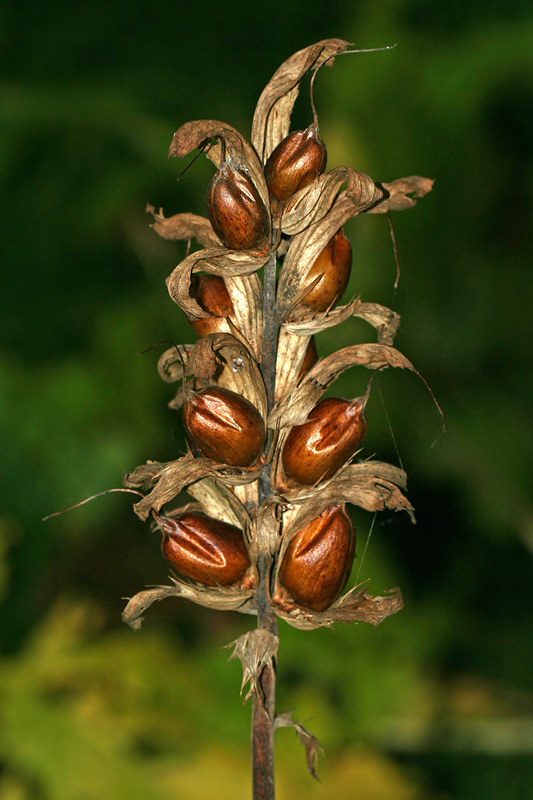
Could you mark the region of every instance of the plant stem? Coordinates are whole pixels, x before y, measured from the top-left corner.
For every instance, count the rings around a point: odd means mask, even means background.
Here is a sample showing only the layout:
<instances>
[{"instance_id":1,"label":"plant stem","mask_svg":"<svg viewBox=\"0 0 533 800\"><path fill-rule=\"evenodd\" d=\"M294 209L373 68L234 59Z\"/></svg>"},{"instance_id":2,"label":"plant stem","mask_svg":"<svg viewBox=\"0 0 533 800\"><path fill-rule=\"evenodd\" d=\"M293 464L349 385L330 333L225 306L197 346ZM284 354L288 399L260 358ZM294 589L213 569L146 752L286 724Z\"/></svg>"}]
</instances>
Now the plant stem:
<instances>
[{"instance_id":1,"label":"plant stem","mask_svg":"<svg viewBox=\"0 0 533 800\"><path fill-rule=\"evenodd\" d=\"M276 664L274 663L263 668L259 681L262 697L254 696L252 718L252 764L253 800L274 800L274 753L273 748L275 711ZM276 355L279 324L276 311L276 254L274 250L264 268L263 301L263 336L261 368L266 387L269 411L273 407L276 371ZM256 593L256 600L258 619L258 629L265 629L277 636L277 618L272 608L270 588L271 572L271 557L262 553L258 558L257 565L259 581ZM270 464L263 469L259 482L259 497L260 503L271 494Z\"/></svg>"}]
</instances>

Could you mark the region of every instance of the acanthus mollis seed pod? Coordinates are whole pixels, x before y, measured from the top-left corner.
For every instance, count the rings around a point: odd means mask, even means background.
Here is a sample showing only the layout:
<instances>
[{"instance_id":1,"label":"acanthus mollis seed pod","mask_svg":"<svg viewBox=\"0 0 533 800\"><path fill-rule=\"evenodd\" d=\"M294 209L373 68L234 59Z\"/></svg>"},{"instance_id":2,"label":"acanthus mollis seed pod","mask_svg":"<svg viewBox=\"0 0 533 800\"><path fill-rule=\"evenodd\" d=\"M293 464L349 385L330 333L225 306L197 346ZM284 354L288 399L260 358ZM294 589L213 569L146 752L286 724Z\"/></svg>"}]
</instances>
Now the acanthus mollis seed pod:
<instances>
[{"instance_id":1,"label":"acanthus mollis seed pod","mask_svg":"<svg viewBox=\"0 0 533 800\"><path fill-rule=\"evenodd\" d=\"M314 611L321 612L328 608L344 588L350 574L354 557L355 537L352 525L344 506L333 505L325 509L322 513L294 535L285 553L278 575L278 580L289 592L297 604Z\"/></svg>"},{"instance_id":2,"label":"acanthus mollis seed pod","mask_svg":"<svg viewBox=\"0 0 533 800\"><path fill-rule=\"evenodd\" d=\"M183 407L183 419L186 430L203 455L229 465L244 467L249 466L256 462L263 450L266 436L265 424L259 412L247 399L232 391L218 386L213 386L200 390L188 398Z\"/></svg>"},{"instance_id":3,"label":"acanthus mollis seed pod","mask_svg":"<svg viewBox=\"0 0 533 800\"><path fill-rule=\"evenodd\" d=\"M308 346L305 352L304 356L297 378L299 380L315 365L318 359L318 355L315 337L311 336Z\"/></svg>"},{"instance_id":4,"label":"acanthus mollis seed pod","mask_svg":"<svg viewBox=\"0 0 533 800\"><path fill-rule=\"evenodd\" d=\"M234 318L234 308L223 278L210 274L195 275L192 278L190 294L196 300L203 310L213 315L211 318L190 319L191 325L198 336L202 337L210 334L228 330L225 322L227 317Z\"/></svg>"},{"instance_id":5,"label":"acanthus mollis seed pod","mask_svg":"<svg viewBox=\"0 0 533 800\"><path fill-rule=\"evenodd\" d=\"M325 145L318 133L317 125L312 125L304 131L295 131L284 138L273 151L266 162L264 170L270 195L280 201L284 201L288 199L294 194L308 185L324 171L327 159L327 153Z\"/></svg>"},{"instance_id":6,"label":"acanthus mollis seed pod","mask_svg":"<svg viewBox=\"0 0 533 800\"><path fill-rule=\"evenodd\" d=\"M364 412L367 396L350 401L342 398L327 398L318 403L310 413L306 422L293 428L287 438L282 455L283 466L286 473L303 485L311 485L331 477L342 465L345 461L353 455L365 437L367 428Z\"/></svg>"},{"instance_id":7,"label":"acanthus mollis seed pod","mask_svg":"<svg viewBox=\"0 0 533 800\"><path fill-rule=\"evenodd\" d=\"M306 276L306 283L310 285L315 279L320 278L304 297L302 302L307 306L319 311L325 311L337 302L341 297L345 290L349 280L352 263L352 248L342 229L340 229L321 252Z\"/></svg>"},{"instance_id":8,"label":"acanthus mollis seed pod","mask_svg":"<svg viewBox=\"0 0 533 800\"><path fill-rule=\"evenodd\" d=\"M164 517L154 514L156 520L163 533L162 552L164 556L180 574L207 586L230 586L240 579L251 564L244 541L242 532L239 528L199 513L187 512L176 518Z\"/></svg>"},{"instance_id":9,"label":"acanthus mollis seed pod","mask_svg":"<svg viewBox=\"0 0 533 800\"><path fill-rule=\"evenodd\" d=\"M212 227L226 248L237 250L267 250L269 245L269 214L259 192L243 170L237 169L224 162L220 166L210 182L207 192L207 208Z\"/></svg>"}]
</instances>

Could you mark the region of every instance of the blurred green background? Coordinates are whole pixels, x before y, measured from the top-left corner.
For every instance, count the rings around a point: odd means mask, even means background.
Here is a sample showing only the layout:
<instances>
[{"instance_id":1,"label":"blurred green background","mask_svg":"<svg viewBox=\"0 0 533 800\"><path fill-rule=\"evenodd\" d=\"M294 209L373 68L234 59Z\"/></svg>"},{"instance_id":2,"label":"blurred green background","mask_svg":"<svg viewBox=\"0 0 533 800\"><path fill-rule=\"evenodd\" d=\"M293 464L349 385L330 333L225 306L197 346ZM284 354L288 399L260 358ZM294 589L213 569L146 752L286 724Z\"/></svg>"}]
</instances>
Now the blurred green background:
<instances>
[{"instance_id":1,"label":"blurred green background","mask_svg":"<svg viewBox=\"0 0 533 800\"><path fill-rule=\"evenodd\" d=\"M328 755L319 765L321 784L310 780L295 734L283 729L277 739L278 797L382 800L522 800L533 796L533 677L530 365L531 254L526 249L532 204L531 107L533 88L533 19L526 1L449 2L402 0L310 4L301 0L184 4L107 0L1 3L0 174L3 204L2 258L4 278L0 372L0 425L2 449L0 532L0 799L10 800L98 800L248 798L249 710L239 702L240 666L221 648L254 624L251 619L168 600L149 611L143 630L135 634L120 623L123 598L168 578L157 538L134 516L128 495L111 495L43 524L42 516L121 482L121 474L150 458L168 461L184 447L180 424L166 406L173 391L156 376L157 351L135 355L159 340L192 341L184 316L167 295L164 279L184 254L186 246L158 240L143 209L148 201L166 212L204 212L204 192L213 167L203 158L175 184L182 164L165 159L173 131L190 118L221 118L248 135L256 99L273 72L293 51L332 35L369 47L398 43L394 51L342 57L317 77L315 95L330 167L345 163L386 182L412 173L436 178L434 192L394 219L402 273L394 292L395 265L386 217L358 217L345 227L356 255L350 291L401 312L403 324L396 344L427 378L447 416L446 436L427 392L415 376L389 370L373 388L365 453L406 466L418 525L396 515L378 515L361 563L373 517L355 512L359 552L352 578L370 578L374 594L401 584L407 607L376 630L362 625L304 634L281 624L279 710L290 710L320 738ZM372 335L354 319L318 339L321 355ZM356 396L369 376L353 369L335 386L335 393ZM295 109L295 128L311 122L305 90Z\"/></svg>"}]
</instances>

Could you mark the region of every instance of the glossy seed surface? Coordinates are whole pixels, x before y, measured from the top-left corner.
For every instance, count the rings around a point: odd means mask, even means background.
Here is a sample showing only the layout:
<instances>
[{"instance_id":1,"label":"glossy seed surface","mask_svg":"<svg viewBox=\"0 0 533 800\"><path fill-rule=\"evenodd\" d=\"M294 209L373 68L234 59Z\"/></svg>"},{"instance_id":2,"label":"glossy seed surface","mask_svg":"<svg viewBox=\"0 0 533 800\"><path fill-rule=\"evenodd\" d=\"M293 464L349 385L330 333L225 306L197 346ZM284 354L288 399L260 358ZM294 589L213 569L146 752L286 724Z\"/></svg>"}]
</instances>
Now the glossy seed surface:
<instances>
[{"instance_id":1,"label":"glossy seed surface","mask_svg":"<svg viewBox=\"0 0 533 800\"><path fill-rule=\"evenodd\" d=\"M212 386L195 393L185 403L183 409L183 419L186 430L204 456L230 465L244 467L249 466L256 462L262 452L266 436L266 430L264 422L258 411L248 400L232 391L218 386Z\"/></svg>"},{"instance_id":2,"label":"glossy seed surface","mask_svg":"<svg viewBox=\"0 0 533 800\"><path fill-rule=\"evenodd\" d=\"M319 516L295 534L286 551L279 573L279 581L290 593L297 604L314 611L325 611L338 596L347 582L353 563L355 543L355 537L350 519L343 506L330 506Z\"/></svg>"},{"instance_id":3,"label":"glossy seed surface","mask_svg":"<svg viewBox=\"0 0 533 800\"><path fill-rule=\"evenodd\" d=\"M292 429L285 443L282 456L283 466L286 473L303 485L311 485L331 477L358 448L365 436L367 428L364 416L364 401L360 398L351 401L340 398L325 398L311 411L306 422Z\"/></svg>"}]
</instances>

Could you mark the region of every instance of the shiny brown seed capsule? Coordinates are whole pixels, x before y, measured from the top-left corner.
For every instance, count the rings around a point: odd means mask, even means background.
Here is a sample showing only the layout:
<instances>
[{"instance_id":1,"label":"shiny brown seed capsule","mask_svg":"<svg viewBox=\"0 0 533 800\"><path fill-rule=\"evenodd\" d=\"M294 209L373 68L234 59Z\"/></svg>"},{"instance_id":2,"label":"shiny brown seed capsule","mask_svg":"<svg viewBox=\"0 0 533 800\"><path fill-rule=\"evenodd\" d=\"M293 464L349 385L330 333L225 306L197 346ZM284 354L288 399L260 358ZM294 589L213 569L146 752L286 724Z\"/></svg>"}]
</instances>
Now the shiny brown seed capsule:
<instances>
[{"instance_id":1,"label":"shiny brown seed capsule","mask_svg":"<svg viewBox=\"0 0 533 800\"><path fill-rule=\"evenodd\" d=\"M352 249L349 241L341 228L321 252L306 276L306 282L309 286L318 278L320 278L303 298L304 304L320 311L324 311L332 306L342 297L349 280L352 263Z\"/></svg>"},{"instance_id":2,"label":"shiny brown seed capsule","mask_svg":"<svg viewBox=\"0 0 533 800\"><path fill-rule=\"evenodd\" d=\"M228 330L226 322L227 317L234 318L234 308L224 280L218 276L210 274L196 275L192 276L190 293L203 310L211 314L210 318L190 319L191 325L198 336L202 337L209 334Z\"/></svg>"},{"instance_id":3,"label":"shiny brown seed capsule","mask_svg":"<svg viewBox=\"0 0 533 800\"><path fill-rule=\"evenodd\" d=\"M314 611L321 612L328 608L338 596L347 582L353 563L355 543L355 537L350 519L344 506L333 505L325 509L322 514L303 528L292 538L284 557L278 575L280 583L289 591L297 604Z\"/></svg>"},{"instance_id":4,"label":"shiny brown seed capsule","mask_svg":"<svg viewBox=\"0 0 533 800\"><path fill-rule=\"evenodd\" d=\"M183 409L183 419L186 430L203 455L226 464L243 467L251 465L257 461L264 447L266 432L264 421L256 408L246 399L233 391L217 386L212 386L195 393L185 403Z\"/></svg>"},{"instance_id":5,"label":"shiny brown seed capsule","mask_svg":"<svg viewBox=\"0 0 533 800\"><path fill-rule=\"evenodd\" d=\"M224 245L228 248L238 250L259 250L268 248L269 240L269 217L268 212L256 188L244 171L236 169L223 162L210 182L207 192L207 207L210 220L214 230Z\"/></svg>"},{"instance_id":6,"label":"shiny brown seed capsule","mask_svg":"<svg viewBox=\"0 0 533 800\"><path fill-rule=\"evenodd\" d=\"M301 378L315 365L318 359L318 353L315 338L313 335L310 339L308 346L305 352L303 360L297 377L297 381Z\"/></svg>"},{"instance_id":7,"label":"shiny brown seed capsule","mask_svg":"<svg viewBox=\"0 0 533 800\"><path fill-rule=\"evenodd\" d=\"M190 512L175 518L154 515L163 533L162 552L164 556L180 574L207 586L230 585L236 582L251 564L244 541L242 532L239 528L206 516L200 513Z\"/></svg>"},{"instance_id":8,"label":"shiny brown seed capsule","mask_svg":"<svg viewBox=\"0 0 533 800\"><path fill-rule=\"evenodd\" d=\"M284 201L316 179L325 169L327 158L326 147L315 126L310 126L304 131L295 131L283 139L273 151L266 162L264 171L270 195L280 201Z\"/></svg>"},{"instance_id":9,"label":"shiny brown seed capsule","mask_svg":"<svg viewBox=\"0 0 533 800\"><path fill-rule=\"evenodd\" d=\"M350 401L340 398L327 398L318 403L310 413L306 422L293 428L286 440L282 455L283 466L286 473L303 485L311 485L330 477L340 468L345 461L353 455L365 437L367 429L364 411L367 396Z\"/></svg>"}]
</instances>

